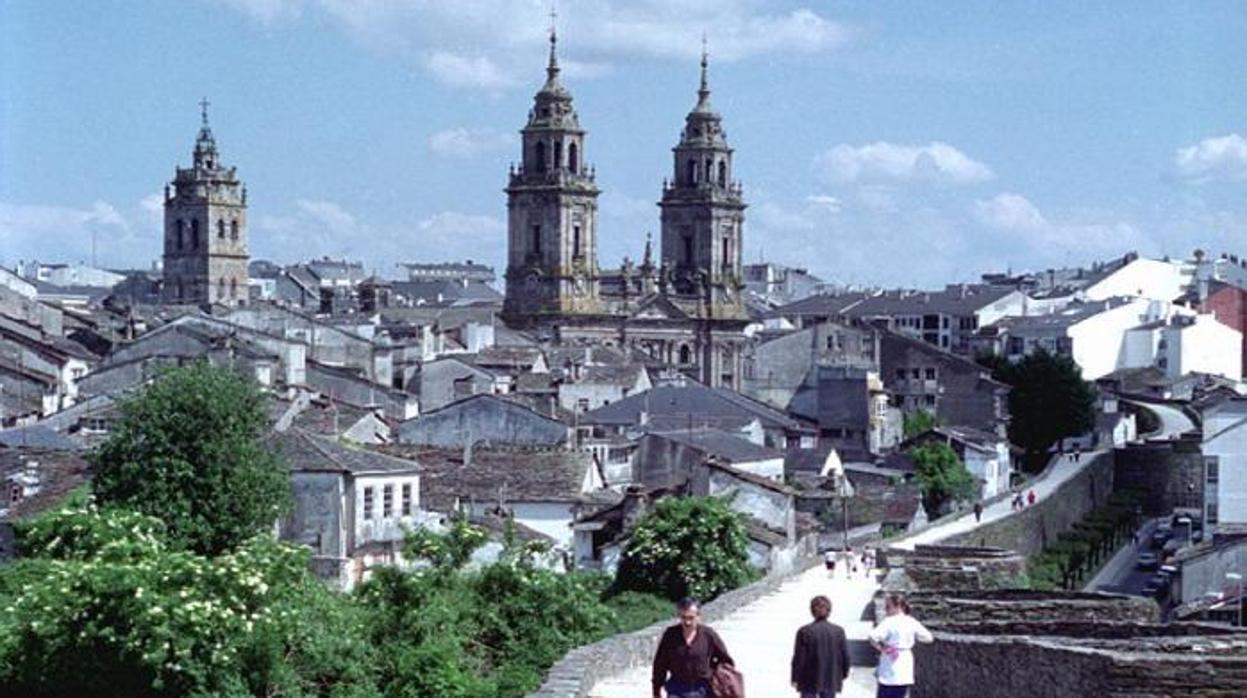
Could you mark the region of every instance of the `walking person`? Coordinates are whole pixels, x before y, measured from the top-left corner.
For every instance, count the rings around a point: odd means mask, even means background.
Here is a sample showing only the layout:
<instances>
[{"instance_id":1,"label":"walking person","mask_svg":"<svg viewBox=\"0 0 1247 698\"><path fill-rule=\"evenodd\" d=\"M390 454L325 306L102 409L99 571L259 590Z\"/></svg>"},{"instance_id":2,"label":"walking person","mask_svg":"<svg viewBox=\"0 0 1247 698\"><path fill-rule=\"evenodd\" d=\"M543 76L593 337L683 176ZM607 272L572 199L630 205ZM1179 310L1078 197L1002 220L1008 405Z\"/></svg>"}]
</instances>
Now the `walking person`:
<instances>
[{"instance_id":1,"label":"walking person","mask_svg":"<svg viewBox=\"0 0 1247 698\"><path fill-rule=\"evenodd\" d=\"M973 509L976 519L976 523L981 522L982 512L983 514L983 506L981 501L977 501L974 505Z\"/></svg>"},{"instance_id":2,"label":"walking person","mask_svg":"<svg viewBox=\"0 0 1247 698\"><path fill-rule=\"evenodd\" d=\"M825 551L824 560L825 566L829 577L834 579L836 562L836 553L832 550Z\"/></svg>"},{"instance_id":3,"label":"walking person","mask_svg":"<svg viewBox=\"0 0 1247 698\"><path fill-rule=\"evenodd\" d=\"M1028 506L1033 506L1036 501L1036 494L1032 488L1028 493L1027 498Z\"/></svg>"},{"instance_id":4,"label":"walking person","mask_svg":"<svg viewBox=\"0 0 1247 698\"><path fill-rule=\"evenodd\" d=\"M905 698L914 681L914 661L912 649L916 642L930 643L934 640L932 633L910 615L910 607L903 595L889 593L885 599L885 619L872 630L869 636L870 644L880 655L876 676L878 684L876 698Z\"/></svg>"},{"instance_id":5,"label":"walking person","mask_svg":"<svg viewBox=\"0 0 1247 698\"><path fill-rule=\"evenodd\" d=\"M840 692L850 670L850 663L846 634L842 627L829 621L832 605L828 597L819 595L810 601L810 611L814 621L797 630L791 665L791 680L793 688L800 693L801 698L832 698Z\"/></svg>"},{"instance_id":6,"label":"walking person","mask_svg":"<svg viewBox=\"0 0 1247 698\"><path fill-rule=\"evenodd\" d=\"M667 628L662 635L653 661L652 676L652 698L669 698L711 698L710 680L719 664L735 665L720 636L710 626L700 624L699 604L695 599L686 598L679 601L676 606L678 623Z\"/></svg>"}]
</instances>

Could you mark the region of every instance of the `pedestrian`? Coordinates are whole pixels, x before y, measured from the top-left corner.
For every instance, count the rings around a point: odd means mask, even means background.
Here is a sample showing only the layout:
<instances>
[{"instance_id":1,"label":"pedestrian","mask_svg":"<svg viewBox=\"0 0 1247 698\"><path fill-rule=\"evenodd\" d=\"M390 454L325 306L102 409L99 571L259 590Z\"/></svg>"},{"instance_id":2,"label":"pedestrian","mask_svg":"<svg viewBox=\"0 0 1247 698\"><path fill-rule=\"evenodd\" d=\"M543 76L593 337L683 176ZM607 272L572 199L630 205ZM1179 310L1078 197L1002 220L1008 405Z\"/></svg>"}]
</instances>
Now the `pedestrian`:
<instances>
[{"instance_id":1,"label":"pedestrian","mask_svg":"<svg viewBox=\"0 0 1247 698\"><path fill-rule=\"evenodd\" d=\"M850 663L846 634L842 627L829 621L832 605L828 597L819 595L810 601L810 611L814 620L797 631L791 666L791 682L802 698L832 698L840 692L850 670Z\"/></svg>"},{"instance_id":2,"label":"pedestrian","mask_svg":"<svg viewBox=\"0 0 1247 698\"><path fill-rule=\"evenodd\" d=\"M976 518L976 523L981 522L981 519L983 511L983 506L981 501L979 501L974 504L973 510Z\"/></svg>"},{"instance_id":3,"label":"pedestrian","mask_svg":"<svg viewBox=\"0 0 1247 698\"><path fill-rule=\"evenodd\" d=\"M825 567L830 578L834 578L836 562L836 553L831 550L827 550L824 556Z\"/></svg>"},{"instance_id":4,"label":"pedestrian","mask_svg":"<svg viewBox=\"0 0 1247 698\"><path fill-rule=\"evenodd\" d=\"M699 603L693 598L680 599L676 606L678 623L669 627L664 631L653 660L652 677L652 694L653 698L669 698L711 698L710 681L718 664L735 665L720 636L711 627L700 623Z\"/></svg>"},{"instance_id":5,"label":"pedestrian","mask_svg":"<svg viewBox=\"0 0 1247 698\"><path fill-rule=\"evenodd\" d=\"M881 654L876 671L878 685L876 698L905 698L914 681L914 661L912 649L916 642L930 643L934 640L932 633L910 615L910 607L903 595L889 593L885 599L885 619L874 628L869 635L870 645Z\"/></svg>"},{"instance_id":6,"label":"pedestrian","mask_svg":"<svg viewBox=\"0 0 1247 698\"><path fill-rule=\"evenodd\" d=\"M1033 506L1036 501L1036 495L1034 490L1030 489L1028 493L1027 498L1028 505Z\"/></svg>"},{"instance_id":7,"label":"pedestrian","mask_svg":"<svg viewBox=\"0 0 1247 698\"><path fill-rule=\"evenodd\" d=\"M1021 509L1023 506L1022 494L1020 490L1015 492L1014 497L1012 501L1012 508L1015 510Z\"/></svg>"},{"instance_id":8,"label":"pedestrian","mask_svg":"<svg viewBox=\"0 0 1247 698\"><path fill-rule=\"evenodd\" d=\"M858 572L857 558L851 546L845 548L845 556L846 572L847 578L852 579Z\"/></svg>"},{"instance_id":9,"label":"pedestrian","mask_svg":"<svg viewBox=\"0 0 1247 698\"><path fill-rule=\"evenodd\" d=\"M1076 444L1074 448L1074 454L1073 459L1075 463L1080 462L1081 450L1081 445Z\"/></svg>"}]
</instances>

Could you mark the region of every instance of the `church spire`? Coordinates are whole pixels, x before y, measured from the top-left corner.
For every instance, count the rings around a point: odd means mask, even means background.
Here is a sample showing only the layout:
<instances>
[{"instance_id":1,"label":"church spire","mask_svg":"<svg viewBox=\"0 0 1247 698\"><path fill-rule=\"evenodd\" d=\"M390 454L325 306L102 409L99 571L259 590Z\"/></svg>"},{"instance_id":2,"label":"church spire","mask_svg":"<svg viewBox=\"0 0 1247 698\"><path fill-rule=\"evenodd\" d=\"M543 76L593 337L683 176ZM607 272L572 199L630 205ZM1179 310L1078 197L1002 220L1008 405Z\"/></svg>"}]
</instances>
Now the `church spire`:
<instances>
[{"instance_id":1,"label":"church spire","mask_svg":"<svg viewBox=\"0 0 1247 698\"><path fill-rule=\"evenodd\" d=\"M214 137L210 128L208 117L208 108L211 104L205 96L199 103L201 110L201 128L198 134L193 154L193 162L195 167L199 168L212 169L217 165L217 152Z\"/></svg>"},{"instance_id":2,"label":"church spire","mask_svg":"<svg viewBox=\"0 0 1247 698\"><path fill-rule=\"evenodd\" d=\"M700 85L698 92L699 99L697 106L697 110L704 111L710 111L710 106L709 100L710 92L708 85L708 52L706 35L703 32L702 41Z\"/></svg>"},{"instance_id":3,"label":"church spire","mask_svg":"<svg viewBox=\"0 0 1247 698\"><path fill-rule=\"evenodd\" d=\"M557 57L557 32L556 25L557 13L552 5L550 15L549 42L550 46L548 63L547 68L547 78L546 89L559 88L558 77L560 70Z\"/></svg>"}]
</instances>

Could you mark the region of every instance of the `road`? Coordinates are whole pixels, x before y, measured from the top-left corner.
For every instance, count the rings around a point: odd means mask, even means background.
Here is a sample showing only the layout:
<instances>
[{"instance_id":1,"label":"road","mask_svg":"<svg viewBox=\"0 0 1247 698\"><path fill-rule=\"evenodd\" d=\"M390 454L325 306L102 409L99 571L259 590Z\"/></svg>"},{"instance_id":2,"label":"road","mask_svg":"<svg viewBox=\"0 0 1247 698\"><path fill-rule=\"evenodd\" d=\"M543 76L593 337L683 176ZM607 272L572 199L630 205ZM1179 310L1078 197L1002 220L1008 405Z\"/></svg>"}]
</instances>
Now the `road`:
<instances>
[{"instance_id":1,"label":"road","mask_svg":"<svg viewBox=\"0 0 1247 698\"><path fill-rule=\"evenodd\" d=\"M1101 591L1139 595L1143 595L1143 587L1157 571L1139 569L1136 564L1139 555L1146 552L1159 554L1161 549L1152 545L1151 536L1161 522L1168 521L1168 517L1146 521L1139 529L1137 543L1128 544L1122 547L1084 588L1089 591ZM1184 546L1188 543L1190 531L1186 526L1173 527L1173 540ZM1168 599L1163 597L1159 599L1164 607Z\"/></svg>"},{"instance_id":2,"label":"road","mask_svg":"<svg viewBox=\"0 0 1247 698\"><path fill-rule=\"evenodd\" d=\"M1160 421L1160 428L1154 433L1139 435L1148 438L1175 439L1182 434L1195 429L1195 425L1191 419L1179 409L1166 405L1147 402L1138 402L1130 400L1122 400L1137 407L1141 407L1149 410L1156 414Z\"/></svg>"}]
</instances>

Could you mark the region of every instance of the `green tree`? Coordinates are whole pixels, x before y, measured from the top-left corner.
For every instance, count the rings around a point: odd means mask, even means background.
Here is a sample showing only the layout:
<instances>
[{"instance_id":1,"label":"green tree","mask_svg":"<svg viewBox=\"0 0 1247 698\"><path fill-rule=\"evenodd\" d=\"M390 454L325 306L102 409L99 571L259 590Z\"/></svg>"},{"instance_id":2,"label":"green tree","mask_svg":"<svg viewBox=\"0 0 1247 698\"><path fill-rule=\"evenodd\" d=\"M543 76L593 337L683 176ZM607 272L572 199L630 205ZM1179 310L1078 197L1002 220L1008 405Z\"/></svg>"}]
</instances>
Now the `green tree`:
<instances>
[{"instance_id":1,"label":"green tree","mask_svg":"<svg viewBox=\"0 0 1247 698\"><path fill-rule=\"evenodd\" d=\"M1071 357L1051 354L1041 350L1027 356L1015 363L997 361L991 366L997 379L1011 386L1009 405L1011 416L1009 428L1009 439L1026 451L1024 466L1028 472L1038 472L1046 465L1048 451L1059 439L1084 433L1094 428L1096 394L1094 386L1081 378L1081 370Z\"/></svg>"},{"instance_id":2,"label":"green tree","mask_svg":"<svg viewBox=\"0 0 1247 698\"><path fill-rule=\"evenodd\" d=\"M619 589L652 593L674 600L687 595L706 601L748 582L757 575L748 563L748 538L742 517L731 509L724 499L712 497L668 497L662 499L637 524L622 556L616 583Z\"/></svg>"},{"instance_id":3,"label":"green tree","mask_svg":"<svg viewBox=\"0 0 1247 698\"><path fill-rule=\"evenodd\" d=\"M924 507L929 515L933 518L939 515L947 504L953 501L970 499L976 496L977 483L951 447L942 443L933 443L912 448L906 453L916 466L916 474L922 493Z\"/></svg>"},{"instance_id":4,"label":"green tree","mask_svg":"<svg viewBox=\"0 0 1247 698\"><path fill-rule=\"evenodd\" d=\"M282 544L265 535L246 540L228 554L213 558L170 548L162 535L163 523L153 517L122 510L101 510L91 505L52 512L18 531L24 558L0 569L0 587L6 598L0 613L0 694L30 696L174 697L180 696L268 696L361 698L378 695L373 679L374 659L359 609L309 575L307 550Z\"/></svg>"},{"instance_id":5,"label":"green tree","mask_svg":"<svg viewBox=\"0 0 1247 698\"><path fill-rule=\"evenodd\" d=\"M134 397L120 403L121 416L117 429L91 457L97 471L92 484L99 503L124 507L162 519L171 544L209 555L224 552L273 524L290 504L289 473L261 440L268 423L264 397L253 380L237 373L200 362L168 371Z\"/></svg>"},{"instance_id":6,"label":"green tree","mask_svg":"<svg viewBox=\"0 0 1247 698\"><path fill-rule=\"evenodd\" d=\"M919 410L911 414L905 416L903 422L903 435L907 439L929 430L939 425L939 419L932 413L925 410Z\"/></svg>"}]
</instances>

